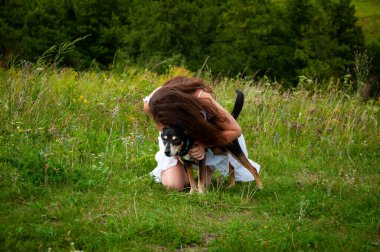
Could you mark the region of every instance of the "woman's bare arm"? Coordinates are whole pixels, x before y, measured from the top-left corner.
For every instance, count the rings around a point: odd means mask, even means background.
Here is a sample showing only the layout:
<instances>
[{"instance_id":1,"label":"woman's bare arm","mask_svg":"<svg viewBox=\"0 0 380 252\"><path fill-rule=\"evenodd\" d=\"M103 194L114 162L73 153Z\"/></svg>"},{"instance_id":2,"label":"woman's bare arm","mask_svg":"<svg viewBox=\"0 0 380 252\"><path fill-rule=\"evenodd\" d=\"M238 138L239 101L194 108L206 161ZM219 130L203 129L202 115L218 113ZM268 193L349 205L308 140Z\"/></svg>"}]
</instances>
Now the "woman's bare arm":
<instances>
[{"instance_id":1,"label":"woman's bare arm","mask_svg":"<svg viewBox=\"0 0 380 252\"><path fill-rule=\"evenodd\" d=\"M223 129L222 135L225 140L225 144L231 143L234 140L241 136L242 132L239 125L230 113L223 108L220 104L215 101L211 94L198 90L194 95L203 100L210 105L216 106L219 112L223 114L227 120L219 123L219 124ZM195 159L200 160L204 158L205 152L205 147L206 147L203 143L199 142L196 146L192 147L189 151L189 155Z\"/></svg>"},{"instance_id":2,"label":"woman's bare arm","mask_svg":"<svg viewBox=\"0 0 380 252\"><path fill-rule=\"evenodd\" d=\"M211 106L215 106L218 110L227 120L218 123L218 124L223 130L222 134L226 142L224 143L226 144L230 143L234 140L241 136L242 132L240 126L230 113L225 109L217 102L214 99L211 94L210 94L206 92L202 92L199 98L202 99Z\"/></svg>"}]
</instances>

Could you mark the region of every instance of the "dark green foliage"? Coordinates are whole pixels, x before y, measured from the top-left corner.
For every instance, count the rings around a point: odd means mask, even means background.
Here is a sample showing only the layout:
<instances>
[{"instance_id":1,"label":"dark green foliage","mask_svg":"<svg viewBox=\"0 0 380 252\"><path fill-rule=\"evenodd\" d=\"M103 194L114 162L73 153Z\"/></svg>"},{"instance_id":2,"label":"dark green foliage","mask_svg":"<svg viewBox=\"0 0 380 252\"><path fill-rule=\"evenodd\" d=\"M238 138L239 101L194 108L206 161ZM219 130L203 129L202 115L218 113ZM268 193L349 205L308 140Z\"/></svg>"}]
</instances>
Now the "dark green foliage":
<instances>
[{"instance_id":1,"label":"dark green foliage","mask_svg":"<svg viewBox=\"0 0 380 252\"><path fill-rule=\"evenodd\" d=\"M234 75L240 73L249 74L251 75L260 69L263 74L267 69L262 68L266 55L265 50L270 46L266 43L271 40L269 34L272 26L270 9L267 1L250 1L251 4L244 0L239 1L227 1L223 9L223 14L221 15L214 42L211 46L211 54L210 65L212 70L222 71L226 74Z\"/></svg>"},{"instance_id":2,"label":"dark green foliage","mask_svg":"<svg viewBox=\"0 0 380 252\"><path fill-rule=\"evenodd\" d=\"M307 0L297 1L289 0L286 6L288 15L289 33L291 36L291 46L294 51L294 62L295 70L298 75L306 75L313 78L321 77L336 76L342 75L345 71L354 61L354 56L353 51L363 48L363 36L360 28L356 26L355 10L350 1L313 1Z\"/></svg>"},{"instance_id":3,"label":"dark green foliage","mask_svg":"<svg viewBox=\"0 0 380 252\"><path fill-rule=\"evenodd\" d=\"M370 86L368 96L371 97L379 97L380 95L380 43L376 43L374 42L369 45L368 46L368 54L370 55L371 59L371 67L369 75L369 79L368 82Z\"/></svg>"},{"instance_id":4,"label":"dark green foliage","mask_svg":"<svg viewBox=\"0 0 380 252\"><path fill-rule=\"evenodd\" d=\"M219 10L217 1L187 1L179 3L176 1L132 1L131 8L128 17L129 25L127 34L123 34L124 45L120 48L119 54L126 60L130 60L144 66L153 68L161 62L170 59L169 64L175 65L186 64L190 69L198 69L208 55L210 50L210 46L213 42L216 29L218 22Z\"/></svg>"},{"instance_id":5,"label":"dark green foliage","mask_svg":"<svg viewBox=\"0 0 380 252\"><path fill-rule=\"evenodd\" d=\"M66 54L62 64L82 68L93 66L119 68L131 63L164 72L168 65L184 65L191 70L196 71L203 67L206 63L213 73L233 76L237 74L267 76L274 77L279 80L296 83L296 75L305 75L314 78L326 78L330 76L342 76L353 63L355 50L362 50L364 45L362 31L356 24L355 9L350 0L304 0L300 1L288 0L281 6L266 0L182 1L168 0L164 1L110 0L69 0L61 1L55 0L31 1L24 2L14 1L5 1L1 3L0 18L0 34L3 39L0 42L0 62L5 63L16 56L33 62L46 50L54 45L89 36L75 44L76 50Z\"/></svg>"}]
</instances>

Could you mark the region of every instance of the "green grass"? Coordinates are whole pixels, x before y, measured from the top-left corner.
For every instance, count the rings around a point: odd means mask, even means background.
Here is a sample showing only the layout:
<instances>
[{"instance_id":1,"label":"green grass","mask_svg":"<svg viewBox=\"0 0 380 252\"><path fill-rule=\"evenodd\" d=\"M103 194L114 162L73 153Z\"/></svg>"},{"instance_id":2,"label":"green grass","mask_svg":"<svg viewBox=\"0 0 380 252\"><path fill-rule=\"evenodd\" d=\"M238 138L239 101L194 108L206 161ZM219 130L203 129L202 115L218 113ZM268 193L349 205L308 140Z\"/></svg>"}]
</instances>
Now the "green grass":
<instances>
[{"instance_id":1,"label":"green grass","mask_svg":"<svg viewBox=\"0 0 380 252\"><path fill-rule=\"evenodd\" d=\"M310 92L304 86L287 93L266 80L253 81L246 79L225 79L213 84L220 103L230 109L234 99L234 88L242 89L246 96L246 102L239 120L247 141L250 157L262 165L261 175L265 189L257 192L255 183L240 183L228 190L228 179L216 174L206 195L191 195L186 192L169 191L153 181L149 173L155 166L154 154L157 150L157 132L150 120L142 112L142 98L173 75L187 73L183 68L172 68L168 74L158 75L136 69L128 69L122 74L99 72L76 72L70 69L54 70L29 67L21 69L0 70L0 190L0 250L5 251L123 251L127 250L144 251L277 251L379 251L379 235L380 135L379 131L380 101L362 102L359 96L341 90L342 83L331 81L317 84L322 88Z\"/></svg>"}]
</instances>

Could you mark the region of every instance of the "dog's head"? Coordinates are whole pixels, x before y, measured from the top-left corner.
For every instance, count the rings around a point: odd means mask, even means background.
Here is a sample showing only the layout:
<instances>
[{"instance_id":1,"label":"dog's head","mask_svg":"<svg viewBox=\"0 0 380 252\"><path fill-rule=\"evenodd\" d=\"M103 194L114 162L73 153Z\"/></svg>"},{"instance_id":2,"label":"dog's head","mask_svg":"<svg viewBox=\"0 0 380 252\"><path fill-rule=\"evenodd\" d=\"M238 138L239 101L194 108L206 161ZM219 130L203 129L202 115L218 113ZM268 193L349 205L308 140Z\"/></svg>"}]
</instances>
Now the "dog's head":
<instances>
[{"instance_id":1,"label":"dog's head","mask_svg":"<svg viewBox=\"0 0 380 252\"><path fill-rule=\"evenodd\" d=\"M181 154L186 146L189 145L189 137L185 130L173 127L165 127L162 132L161 134L161 138L165 147L165 155L169 157L172 156L182 156Z\"/></svg>"}]
</instances>

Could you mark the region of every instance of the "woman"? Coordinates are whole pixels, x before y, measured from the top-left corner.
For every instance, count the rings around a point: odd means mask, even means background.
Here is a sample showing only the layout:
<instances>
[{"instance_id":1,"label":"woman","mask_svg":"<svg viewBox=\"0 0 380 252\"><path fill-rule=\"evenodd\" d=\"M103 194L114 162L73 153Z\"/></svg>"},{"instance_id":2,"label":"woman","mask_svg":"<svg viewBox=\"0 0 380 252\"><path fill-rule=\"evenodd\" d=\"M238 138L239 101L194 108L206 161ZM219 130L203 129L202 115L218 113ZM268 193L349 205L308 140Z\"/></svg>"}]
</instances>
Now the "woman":
<instances>
[{"instance_id":1,"label":"woman","mask_svg":"<svg viewBox=\"0 0 380 252\"><path fill-rule=\"evenodd\" d=\"M206 154L206 165L209 167L207 176L208 184L211 180L211 175L214 168L218 169L221 174L227 176L229 171L228 166L229 162L235 167L235 177L236 181L251 181L254 179L250 172L236 161L231 155L214 155L209 148L205 153L206 147L222 146L232 142L233 140L238 139L244 153L247 155L246 145L239 125L229 112L226 110L214 100L214 94L211 88L200 78L193 78L180 76L169 80L161 87L153 91L152 94L144 99L144 110L154 121L160 133L165 126L170 126L185 129L193 139L197 139L197 144L189 150L189 154L193 159L202 160ZM167 157L164 153L164 147L161 139L159 136L159 150L156 154L157 167L151 173L157 182L162 182L162 184L171 189L182 190L188 185L188 180L187 175L181 163L174 157ZM250 161L259 172L260 166L254 162Z\"/></svg>"}]
</instances>

